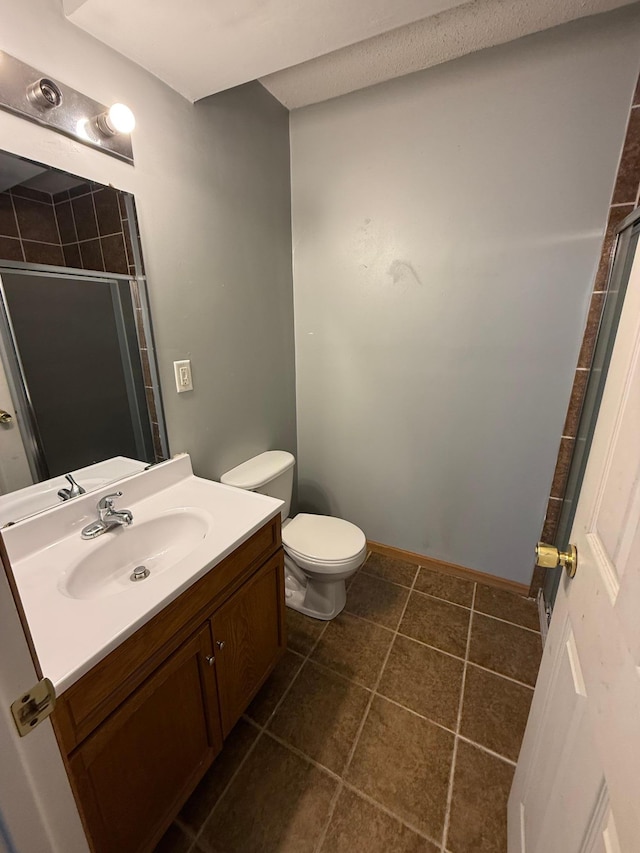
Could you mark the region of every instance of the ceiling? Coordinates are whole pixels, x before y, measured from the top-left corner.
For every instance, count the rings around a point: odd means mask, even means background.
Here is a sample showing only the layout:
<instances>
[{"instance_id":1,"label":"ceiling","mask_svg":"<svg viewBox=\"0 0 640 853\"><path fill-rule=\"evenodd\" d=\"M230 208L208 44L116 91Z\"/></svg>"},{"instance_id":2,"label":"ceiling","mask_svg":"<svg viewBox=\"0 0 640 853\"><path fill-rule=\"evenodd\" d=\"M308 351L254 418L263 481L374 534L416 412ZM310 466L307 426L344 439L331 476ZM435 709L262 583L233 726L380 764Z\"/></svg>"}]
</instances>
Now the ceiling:
<instances>
[{"instance_id":1,"label":"ceiling","mask_svg":"<svg viewBox=\"0 0 640 853\"><path fill-rule=\"evenodd\" d=\"M0 151L0 193L13 187L19 185L41 190L50 194L54 194L81 184L86 179L76 177L67 173L23 159L15 155Z\"/></svg>"},{"instance_id":2,"label":"ceiling","mask_svg":"<svg viewBox=\"0 0 640 853\"><path fill-rule=\"evenodd\" d=\"M17 157L0 150L0 193L43 172L45 168L29 161Z\"/></svg>"},{"instance_id":3,"label":"ceiling","mask_svg":"<svg viewBox=\"0 0 640 853\"><path fill-rule=\"evenodd\" d=\"M289 110L331 98L583 17L630 5L636 0L417 0L230 0L63 0L65 13L72 22L143 67L192 101L257 78Z\"/></svg>"},{"instance_id":4,"label":"ceiling","mask_svg":"<svg viewBox=\"0 0 640 853\"><path fill-rule=\"evenodd\" d=\"M308 60L408 23L459 5L466 0L64 0L65 13L71 21L151 72L192 101Z\"/></svg>"}]
</instances>

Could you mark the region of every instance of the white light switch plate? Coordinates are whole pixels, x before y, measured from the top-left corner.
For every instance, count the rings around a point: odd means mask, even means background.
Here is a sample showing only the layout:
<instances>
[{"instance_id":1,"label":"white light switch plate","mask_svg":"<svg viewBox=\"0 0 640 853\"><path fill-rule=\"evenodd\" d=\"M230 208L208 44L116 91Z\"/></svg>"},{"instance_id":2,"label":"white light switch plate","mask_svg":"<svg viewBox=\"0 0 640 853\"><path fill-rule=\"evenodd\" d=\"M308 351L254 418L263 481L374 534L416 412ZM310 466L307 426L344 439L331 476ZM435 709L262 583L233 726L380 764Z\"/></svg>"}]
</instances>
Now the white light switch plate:
<instances>
[{"instance_id":1,"label":"white light switch plate","mask_svg":"<svg viewBox=\"0 0 640 853\"><path fill-rule=\"evenodd\" d=\"M190 360L182 360L173 362L177 393L181 393L193 390L193 386Z\"/></svg>"}]
</instances>

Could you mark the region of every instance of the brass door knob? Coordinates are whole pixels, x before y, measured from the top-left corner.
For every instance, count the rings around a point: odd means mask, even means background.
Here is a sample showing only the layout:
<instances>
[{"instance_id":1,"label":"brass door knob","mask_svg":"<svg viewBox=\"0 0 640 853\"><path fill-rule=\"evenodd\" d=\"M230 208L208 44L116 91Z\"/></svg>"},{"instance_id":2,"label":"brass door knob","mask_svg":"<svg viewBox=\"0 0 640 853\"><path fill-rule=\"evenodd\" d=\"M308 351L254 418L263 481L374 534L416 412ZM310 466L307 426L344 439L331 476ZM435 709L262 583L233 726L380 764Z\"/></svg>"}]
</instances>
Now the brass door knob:
<instances>
[{"instance_id":1,"label":"brass door knob","mask_svg":"<svg viewBox=\"0 0 640 853\"><path fill-rule=\"evenodd\" d=\"M6 424L11 423L12 419L12 415L8 412L4 410L0 409L0 424Z\"/></svg>"},{"instance_id":2,"label":"brass door knob","mask_svg":"<svg viewBox=\"0 0 640 853\"><path fill-rule=\"evenodd\" d=\"M555 568L561 565L565 570L570 578L574 577L577 570L577 549L575 545L569 545L569 550L565 552L559 551L557 547L540 542L536 544L536 565L546 568Z\"/></svg>"}]
</instances>

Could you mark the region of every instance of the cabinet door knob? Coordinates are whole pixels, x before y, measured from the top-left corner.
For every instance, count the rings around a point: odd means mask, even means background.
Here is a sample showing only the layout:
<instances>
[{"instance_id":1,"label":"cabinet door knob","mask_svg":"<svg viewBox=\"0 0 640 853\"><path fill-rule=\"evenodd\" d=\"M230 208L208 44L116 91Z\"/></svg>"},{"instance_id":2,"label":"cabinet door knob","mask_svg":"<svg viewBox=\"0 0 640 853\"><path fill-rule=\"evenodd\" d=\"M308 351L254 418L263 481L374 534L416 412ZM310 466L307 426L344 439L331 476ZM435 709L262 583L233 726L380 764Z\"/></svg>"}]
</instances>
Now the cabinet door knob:
<instances>
[{"instance_id":1,"label":"cabinet door knob","mask_svg":"<svg viewBox=\"0 0 640 853\"><path fill-rule=\"evenodd\" d=\"M206 661L209 666L213 666L215 661L215 657L212 655L208 655L210 656L206 656Z\"/></svg>"},{"instance_id":2,"label":"cabinet door knob","mask_svg":"<svg viewBox=\"0 0 640 853\"><path fill-rule=\"evenodd\" d=\"M224 647L225 647L226 643L225 641L216 641L216 644L221 651Z\"/></svg>"}]
</instances>

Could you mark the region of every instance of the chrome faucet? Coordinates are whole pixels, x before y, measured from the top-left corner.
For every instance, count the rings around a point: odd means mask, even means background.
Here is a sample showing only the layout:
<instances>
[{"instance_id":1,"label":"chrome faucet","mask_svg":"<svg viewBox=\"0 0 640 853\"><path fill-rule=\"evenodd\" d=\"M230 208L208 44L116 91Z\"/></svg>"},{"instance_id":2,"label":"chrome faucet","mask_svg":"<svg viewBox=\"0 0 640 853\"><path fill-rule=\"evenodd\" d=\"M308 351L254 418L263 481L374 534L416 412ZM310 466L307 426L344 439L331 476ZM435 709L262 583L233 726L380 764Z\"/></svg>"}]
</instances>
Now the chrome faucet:
<instances>
[{"instance_id":1,"label":"chrome faucet","mask_svg":"<svg viewBox=\"0 0 640 853\"><path fill-rule=\"evenodd\" d=\"M74 478L71 474L66 474L65 479L70 483L70 488L62 488L57 493L58 497L63 501L65 501L86 493L86 490L76 482Z\"/></svg>"},{"instance_id":2,"label":"chrome faucet","mask_svg":"<svg viewBox=\"0 0 640 853\"><path fill-rule=\"evenodd\" d=\"M129 526L133 521L133 515L129 509L117 510L114 507L114 499L122 496L122 492L118 491L100 499L97 505L99 519L83 528L81 535L83 539L93 539L101 535L111 529L117 526Z\"/></svg>"}]
</instances>

